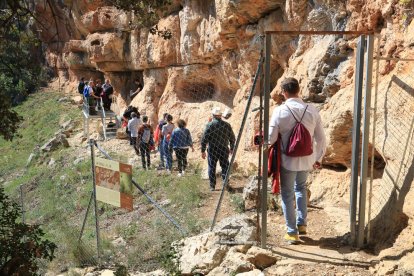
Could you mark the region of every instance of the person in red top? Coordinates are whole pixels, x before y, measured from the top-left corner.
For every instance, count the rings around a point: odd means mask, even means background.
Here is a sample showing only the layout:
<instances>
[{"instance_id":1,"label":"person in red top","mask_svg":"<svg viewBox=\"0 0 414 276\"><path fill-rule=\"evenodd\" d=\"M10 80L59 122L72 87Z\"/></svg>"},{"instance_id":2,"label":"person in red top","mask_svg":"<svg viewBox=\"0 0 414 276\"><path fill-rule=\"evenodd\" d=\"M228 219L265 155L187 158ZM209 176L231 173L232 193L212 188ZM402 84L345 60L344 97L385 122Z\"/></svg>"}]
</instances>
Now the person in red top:
<instances>
[{"instance_id":1,"label":"person in red top","mask_svg":"<svg viewBox=\"0 0 414 276\"><path fill-rule=\"evenodd\" d=\"M140 149L142 165L144 170L149 170L150 168L151 163L150 158L150 149L154 144L153 135L153 130L149 123L148 122L148 116L143 116L142 120L144 124L140 126L138 130L138 136L137 141Z\"/></svg>"}]
</instances>

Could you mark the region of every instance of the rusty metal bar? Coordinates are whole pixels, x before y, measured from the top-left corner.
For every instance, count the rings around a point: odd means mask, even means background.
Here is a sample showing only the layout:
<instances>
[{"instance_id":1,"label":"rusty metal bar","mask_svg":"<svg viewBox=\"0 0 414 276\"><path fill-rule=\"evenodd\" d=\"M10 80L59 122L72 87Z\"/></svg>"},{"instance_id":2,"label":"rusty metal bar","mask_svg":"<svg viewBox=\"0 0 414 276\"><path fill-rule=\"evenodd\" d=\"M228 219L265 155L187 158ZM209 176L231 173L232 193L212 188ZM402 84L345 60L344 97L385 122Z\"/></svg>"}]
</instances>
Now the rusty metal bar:
<instances>
[{"instance_id":1,"label":"rusty metal bar","mask_svg":"<svg viewBox=\"0 0 414 276\"><path fill-rule=\"evenodd\" d=\"M379 60L392 61L414 61L414 58L401 58L385 57L380 57L377 56L373 58Z\"/></svg>"},{"instance_id":2,"label":"rusty metal bar","mask_svg":"<svg viewBox=\"0 0 414 276\"><path fill-rule=\"evenodd\" d=\"M270 34L289 35L369 35L374 34L374 31L266 31L265 34Z\"/></svg>"}]
</instances>

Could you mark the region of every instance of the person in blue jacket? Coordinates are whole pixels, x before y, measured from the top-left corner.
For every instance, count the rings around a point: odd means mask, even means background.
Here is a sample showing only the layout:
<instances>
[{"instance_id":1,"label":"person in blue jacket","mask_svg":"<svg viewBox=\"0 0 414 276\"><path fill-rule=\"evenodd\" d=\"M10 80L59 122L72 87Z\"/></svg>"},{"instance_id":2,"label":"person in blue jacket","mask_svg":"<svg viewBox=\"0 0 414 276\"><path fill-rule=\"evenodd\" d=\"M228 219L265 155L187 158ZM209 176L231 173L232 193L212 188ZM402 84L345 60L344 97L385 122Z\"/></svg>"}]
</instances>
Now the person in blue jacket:
<instances>
[{"instance_id":1,"label":"person in blue jacket","mask_svg":"<svg viewBox=\"0 0 414 276\"><path fill-rule=\"evenodd\" d=\"M194 153L194 149L192 139L190 132L186 127L186 122L181 119L177 121L178 127L173 130L170 141L169 146L170 148L174 149L176 156L178 164L178 169L179 171L178 176L180 177L184 175L188 164L187 159L189 149L190 147Z\"/></svg>"}]
</instances>

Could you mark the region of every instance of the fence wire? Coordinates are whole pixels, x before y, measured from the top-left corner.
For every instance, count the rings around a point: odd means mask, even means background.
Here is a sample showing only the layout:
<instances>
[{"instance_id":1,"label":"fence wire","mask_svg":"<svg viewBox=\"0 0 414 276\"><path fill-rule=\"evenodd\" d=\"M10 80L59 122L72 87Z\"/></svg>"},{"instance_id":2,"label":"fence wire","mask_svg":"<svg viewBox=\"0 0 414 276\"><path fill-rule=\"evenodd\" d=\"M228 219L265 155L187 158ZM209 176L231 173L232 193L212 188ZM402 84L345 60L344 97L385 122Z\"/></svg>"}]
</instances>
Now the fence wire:
<instances>
[{"instance_id":1,"label":"fence wire","mask_svg":"<svg viewBox=\"0 0 414 276\"><path fill-rule=\"evenodd\" d=\"M394 221L387 218L394 217L398 211L402 211L406 194L410 188L412 179L408 177L409 171L413 169L414 157L414 77L403 74L393 75L387 86L379 89L377 97L376 130L374 134L376 139L375 146L375 152L378 153L374 158L374 175L371 199L372 203L371 212L370 216L373 220L372 230L372 241L376 241L384 237L384 232L387 228L386 221Z\"/></svg>"}]
</instances>

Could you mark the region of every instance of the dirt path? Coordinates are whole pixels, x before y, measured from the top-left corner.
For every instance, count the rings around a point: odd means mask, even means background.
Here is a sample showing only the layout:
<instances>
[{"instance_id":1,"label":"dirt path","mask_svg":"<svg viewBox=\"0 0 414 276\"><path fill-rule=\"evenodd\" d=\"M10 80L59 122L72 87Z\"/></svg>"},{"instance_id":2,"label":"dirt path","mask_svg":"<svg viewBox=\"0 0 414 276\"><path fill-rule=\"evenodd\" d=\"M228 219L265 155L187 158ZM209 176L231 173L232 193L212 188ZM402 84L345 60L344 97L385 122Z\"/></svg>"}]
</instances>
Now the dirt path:
<instances>
[{"instance_id":1,"label":"dirt path","mask_svg":"<svg viewBox=\"0 0 414 276\"><path fill-rule=\"evenodd\" d=\"M325 209L316 206L308 209L308 234L301 237L301 244L297 245L287 245L283 240L283 236L285 232L285 224L283 216L280 212L270 212L268 219L268 245L274 253L283 258L277 263L277 267L269 271L269 275L280 275L284 274L303 275L371 275L369 268L371 264L369 261L373 256L367 254L362 251L354 251L350 246L346 245L346 241L343 237L344 234L342 225L346 224L347 216L346 218L347 210L340 208L329 208Z\"/></svg>"},{"instance_id":2,"label":"dirt path","mask_svg":"<svg viewBox=\"0 0 414 276\"><path fill-rule=\"evenodd\" d=\"M324 208L316 206L309 208L308 223L308 236L301 237L302 243L298 245L287 245L283 240L283 236L286 230L283 216L281 211L268 211L268 248L282 258L276 265L266 270L266 275L371 275L369 268L372 263L368 261L374 257L362 252L357 252L345 244L343 236L347 231L348 210L344 206L326 207ZM198 183L201 187L203 200L201 206L195 210L201 219L204 219L209 227L213 218L221 192L222 184L221 178L217 176L217 184L216 191L210 192L208 180L203 180ZM244 186L247 184L248 179L242 178L231 178L230 185L233 189L232 193L225 191L218 215L217 222L238 212L236 204L232 202L235 196L240 197ZM140 161L131 150L127 142L114 139L103 143L107 151L121 153L124 157L138 166ZM157 163L158 155L153 155L155 163ZM81 146L78 151L86 151ZM253 216L254 212L248 214Z\"/></svg>"}]
</instances>

